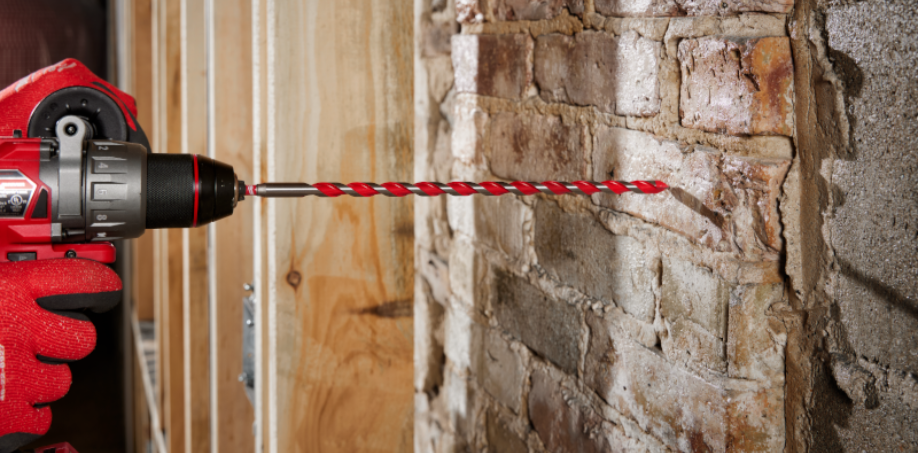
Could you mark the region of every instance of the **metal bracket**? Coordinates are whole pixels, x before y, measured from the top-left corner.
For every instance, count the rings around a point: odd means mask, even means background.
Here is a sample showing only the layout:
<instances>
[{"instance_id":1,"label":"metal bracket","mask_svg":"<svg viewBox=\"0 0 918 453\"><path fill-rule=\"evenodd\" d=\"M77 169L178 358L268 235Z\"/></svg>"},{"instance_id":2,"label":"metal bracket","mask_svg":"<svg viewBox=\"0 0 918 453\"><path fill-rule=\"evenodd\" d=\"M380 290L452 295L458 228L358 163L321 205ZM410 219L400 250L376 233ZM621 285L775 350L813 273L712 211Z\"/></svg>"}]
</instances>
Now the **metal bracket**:
<instances>
[{"instance_id":1,"label":"metal bracket","mask_svg":"<svg viewBox=\"0 0 918 453\"><path fill-rule=\"evenodd\" d=\"M60 146L58 161L59 165L58 185L60 189L57 194L58 202L58 217L69 216L82 217L82 195L83 146L84 140L92 138L92 127L87 121L80 117L72 115L68 115L57 121L56 132Z\"/></svg>"},{"instance_id":2,"label":"metal bracket","mask_svg":"<svg viewBox=\"0 0 918 453\"><path fill-rule=\"evenodd\" d=\"M242 327L243 331L242 354L242 372L239 376L239 380L245 387L245 391L250 403L254 405L255 363L256 358L255 341L255 317L256 297L254 293L243 298L243 323ZM245 284L243 288L247 291L254 291L254 287L250 284Z\"/></svg>"}]
</instances>

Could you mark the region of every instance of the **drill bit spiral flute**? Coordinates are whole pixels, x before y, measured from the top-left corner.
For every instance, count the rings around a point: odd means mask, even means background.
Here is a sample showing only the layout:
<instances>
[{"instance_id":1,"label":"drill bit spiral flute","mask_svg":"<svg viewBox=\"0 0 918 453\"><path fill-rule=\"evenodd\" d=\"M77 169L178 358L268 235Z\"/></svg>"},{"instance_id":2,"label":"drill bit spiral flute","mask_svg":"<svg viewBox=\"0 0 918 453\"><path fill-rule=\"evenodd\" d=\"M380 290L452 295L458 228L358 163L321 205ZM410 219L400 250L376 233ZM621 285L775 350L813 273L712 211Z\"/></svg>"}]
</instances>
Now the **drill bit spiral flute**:
<instances>
[{"instance_id":1,"label":"drill bit spiral flute","mask_svg":"<svg viewBox=\"0 0 918 453\"><path fill-rule=\"evenodd\" d=\"M354 197L370 197L380 194L390 197L401 197L412 194L420 196L436 196L440 195L465 196L477 194L488 196L497 196L510 193L518 195L531 195L539 193L554 195L572 194L589 195L597 193L609 193L622 194L626 192L653 194L666 190L668 186L663 181L634 181L630 182L612 181L595 182L589 181L578 181L568 182L546 181L541 183L516 181L511 183L501 182L455 182L445 183L419 182L415 184L389 182L380 184L372 183L317 183L312 185L304 183L265 183L246 186L244 195L266 197L303 197L307 196L332 197L347 195Z\"/></svg>"}]
</instances>

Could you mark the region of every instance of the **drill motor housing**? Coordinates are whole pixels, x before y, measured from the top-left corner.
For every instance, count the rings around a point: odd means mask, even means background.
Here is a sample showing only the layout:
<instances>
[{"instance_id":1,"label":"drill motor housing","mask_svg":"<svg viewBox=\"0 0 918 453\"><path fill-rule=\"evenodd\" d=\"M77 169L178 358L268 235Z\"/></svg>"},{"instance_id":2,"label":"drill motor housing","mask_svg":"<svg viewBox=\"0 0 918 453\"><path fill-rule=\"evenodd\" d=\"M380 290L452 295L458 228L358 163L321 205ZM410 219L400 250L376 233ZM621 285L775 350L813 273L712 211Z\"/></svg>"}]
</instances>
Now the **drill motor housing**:
<instances>
[{"instance_id":1,"label":"drill motor housing","mask_svg":"<svg viewBox=\"0 0 918 453\"><path fill-rule=\"evenodd\" d=\"M0 119L0 262L71 257L80 257L107 263L115 261L115 250L110 241L140 237L146 229L196 227L230 215L245 192L245 184L237 179L232 167L200 155L184 154L150 154L148 142L137 121L133 98L102 81L76 60L66 60L30 75L0 93L0 111L7 115ZM24 103L33 103L26 117ZM22 137L22 130L29 131L29 137Z\"/></svg>"}]
</instances>

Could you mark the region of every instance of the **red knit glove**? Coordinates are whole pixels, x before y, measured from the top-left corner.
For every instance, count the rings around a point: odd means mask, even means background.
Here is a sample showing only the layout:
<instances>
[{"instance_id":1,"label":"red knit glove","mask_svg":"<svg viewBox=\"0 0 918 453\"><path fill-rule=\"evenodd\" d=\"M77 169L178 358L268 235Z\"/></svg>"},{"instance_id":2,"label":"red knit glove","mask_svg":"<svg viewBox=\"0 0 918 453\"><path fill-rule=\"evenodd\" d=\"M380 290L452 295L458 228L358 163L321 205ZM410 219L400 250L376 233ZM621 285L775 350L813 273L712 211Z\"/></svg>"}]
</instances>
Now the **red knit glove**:
<instances>
[{"instance_id":1,"label":"red knit glove","mask_svg":"<svg viewBox=\"0 0 918 453\"><path fill-rule=\"evenodd\" d=\"M79 259L52 260L0 263L0 453L9 453L46 433L51 424L51 411L46 404L61 398L68 392L71 382L69 367L63 363L83 358L93 350L96 340L95 329L86 316L77 310L88 308L98 312L112 308L120 301L122 285L119 278L112 270L97 262Z\"/></svg>"}]
</instances>

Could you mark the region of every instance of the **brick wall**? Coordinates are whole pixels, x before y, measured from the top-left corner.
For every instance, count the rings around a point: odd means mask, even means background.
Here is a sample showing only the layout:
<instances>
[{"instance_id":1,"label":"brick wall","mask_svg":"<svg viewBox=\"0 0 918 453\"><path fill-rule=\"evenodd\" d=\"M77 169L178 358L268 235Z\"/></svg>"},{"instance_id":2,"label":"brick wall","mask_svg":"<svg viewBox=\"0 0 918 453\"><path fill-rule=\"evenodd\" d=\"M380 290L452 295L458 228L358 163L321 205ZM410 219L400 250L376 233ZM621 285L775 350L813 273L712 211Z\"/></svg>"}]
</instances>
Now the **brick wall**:
<instances>
[{"instance_id":1,"label":"brick wall","mask_svg":"<svg viewBox=\"0 0 918 453\"><path fill-rule=\"evenodd\" d=\"M416 120L416 180L436 180L661 179L674 189L659 195L418 199L416 205L416 452L635 451L781 451L785 444L785 348L787 343L783 224L778 202L793 158L794 114L794 70L787 28L790 0L417 0Z\"/></svg>"}]
</instances>

